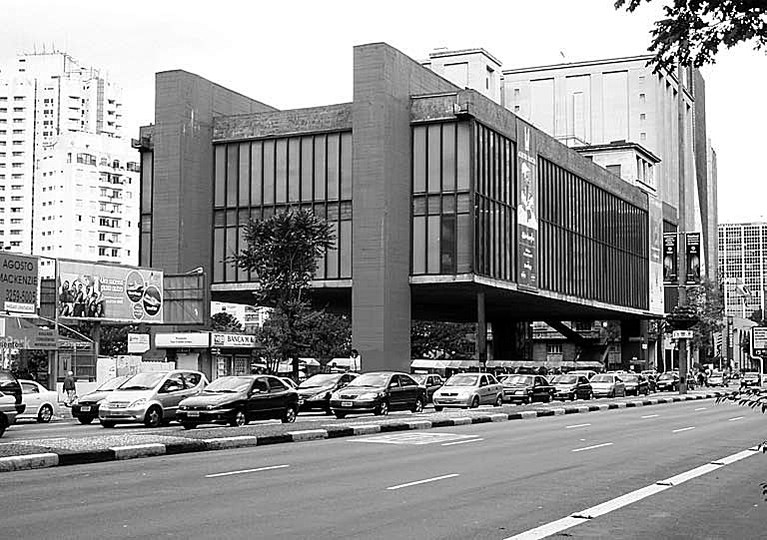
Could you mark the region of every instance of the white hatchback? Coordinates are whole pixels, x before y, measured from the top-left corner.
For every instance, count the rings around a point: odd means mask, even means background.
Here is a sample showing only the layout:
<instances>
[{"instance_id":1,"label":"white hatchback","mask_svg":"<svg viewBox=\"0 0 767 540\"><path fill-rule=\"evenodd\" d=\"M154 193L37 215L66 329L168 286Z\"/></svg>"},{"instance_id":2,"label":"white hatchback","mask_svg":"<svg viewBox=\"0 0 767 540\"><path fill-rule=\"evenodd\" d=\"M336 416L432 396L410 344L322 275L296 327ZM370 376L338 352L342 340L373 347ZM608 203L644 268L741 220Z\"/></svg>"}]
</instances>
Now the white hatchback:
<instances>
[{"instance_id":1,"label":"white hatchback","mask_svg":"<svg viewBox=\"0 0 767 540\"><path fill-rule=\"evenodd\" d=\"M47 389L37 382L30 380L18 379L22 389L22 402L26 407L24 413L17 416L17 419L34 419L42 423L48 423L55 417L59 415L58 393Z\"/></svg>"}]
</instances>

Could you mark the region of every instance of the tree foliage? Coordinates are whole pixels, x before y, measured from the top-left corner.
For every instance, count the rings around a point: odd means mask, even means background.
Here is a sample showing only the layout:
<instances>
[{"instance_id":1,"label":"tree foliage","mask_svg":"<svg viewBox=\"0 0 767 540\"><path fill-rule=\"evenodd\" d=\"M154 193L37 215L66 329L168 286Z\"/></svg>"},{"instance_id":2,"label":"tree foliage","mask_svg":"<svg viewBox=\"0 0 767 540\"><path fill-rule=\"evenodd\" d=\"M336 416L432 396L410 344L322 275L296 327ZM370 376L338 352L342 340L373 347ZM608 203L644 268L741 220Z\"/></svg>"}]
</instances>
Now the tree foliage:
<instances>
[{"instance_id":1,"label":"tree foliage","mask_svg":"<svg viewBox=\"0 0 767 540\"><path fill-rule=\"evenodd\" d=\"M315 312L308 316L304 322L303 332L306 336L306 347L302 356L316 358L324 366L333 358L350 356L352 347L351 330L351 322L349 317L345 315L338 315L324 310Z\"/></svg>"},{"instance_id":2,"label":"tree foliage","mask_svg":"<svg viewBox=\"0 0 767 540\"><path fill-rule=\"evenodd\" d=\"M473 337L476 331L476 324L432 321L413 321L411 329L411 357L416 358L447 359L469 359L474 357L475 345Z\"/></svg>"},{"instance_id":3,"label":"tree foliage","mask_svg":"<svg viewBox=\"0 0 767 540\"><path fill-rule=\"evenodd\" d=\"M760 326L767 326L767 320L765 320L764 314L761 309L756 309L749 317L750 320L756 323Z\"/></svg>"},{"instance_id":4,"label":"tree foliage","mask_svg":"<svg viewBox=\"0 0 767 540\"><path fill-rule=\"evenodd\" d=\"M128 334L137 332L139 328L135 325L106 325L102 324L100 332L100 343L98 355L103 356L115 356L128 354L127 347ZM78 324L74 328L78 333L91 337L94 323L85 321Z\"/></svg>"},{"instance_id":5,"label":"tree foliage","mask_svg":"<svg viewBox=\"0 0 767 540\"><path fill-rule=\"evenodd\" d=\"M699 67L703 65L714 63L714 58L722 47L729 49L736 45L748 42L752 44L755 50L764 49L767 44L767 3L763 0L667 0L663 7L664 18L655 22L654 28L651 32L652 40L649 49L654 55L653 62L656 71L663 69L672 71L678 62L685 66ZM642 4L653 0L615 0L615 9L625 8L628 12L633 12Z\"/></svg>"},{"instance_id":6,"label":"tree foliage","mask_svg":"<svg viewBox=\"0 0 767 540\"><path fill-rule=\"evenodd\" d=\"M224 332L241 332L243 329L241 324L238 319L231 314L226 312L220 312L211 316L211 326L213 331Z\"/></svg>"},{"instance_id":7,"label":"tree foliage","mask_svg":"<svg viewBox=\"0 0 767 540\"><path fill-rule=\"evenodd\" d=\"M712 336L723 329L723 322L724 308L722 292L718 284L709 279L705 279L698 287L689 287L688 292L688 305L694 309L699 321L693 326L694 336L691 342L693 349L699 350L703 358L714 357Z\"/></svg>"}]
</instances>

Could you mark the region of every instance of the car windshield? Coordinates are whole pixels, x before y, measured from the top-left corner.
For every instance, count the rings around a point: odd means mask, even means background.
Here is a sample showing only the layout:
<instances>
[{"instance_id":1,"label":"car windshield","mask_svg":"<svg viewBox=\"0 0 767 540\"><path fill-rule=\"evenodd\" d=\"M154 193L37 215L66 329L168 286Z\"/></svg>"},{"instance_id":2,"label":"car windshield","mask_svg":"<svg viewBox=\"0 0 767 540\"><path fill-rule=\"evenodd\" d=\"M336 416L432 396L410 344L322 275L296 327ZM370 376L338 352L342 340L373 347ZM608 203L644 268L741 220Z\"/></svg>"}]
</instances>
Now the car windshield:
<instances>
[{"instance_id":1,"label":"car windshield","mask_svg":"<svg viewBox=\"0 0 767 540\"><path fill-rule=\"evenodd\" d=\"M153 389L165 377L166 373L164 372L147 372L143 373L139 373L133 376L120 386L120 390L146 390Z\"/></svg>"},{"instance_id":2,"label":"car windshield","mask_svg":"<svg viewBox=\"0 0 767 540\"><path fill-rule=\"evenodd\" d=\"M327 386L334 384L337 382L341 375L339 374L317 374L302 382L299 386L299 388L309 388Z\"/></svg>"},{"instance_id":3,"label":"car windshield","mask_svg":"<svg viewBox=\"0 0 767 540\"><path fill-rule=\"evenodd\" d=\"M553 378L552 381L553 384L573 384L577 382L577 376L571 375L558 375Z\"/></svg>"},{"instance_id":4,"label":"car windshield","mask_svg":"<svg viewBox=\"0 0 767 540\"><path fill-rule=\"evenodd\" d=\"M365 374L362 374L351 382L347 387L381 387L386 386L391 375L390 373L369 373Z\"/></svg>"},{"instance_id":5,"label":"car windshield","mask_svg":"<svg viewBox=\"0 0 767 540\"><path fill-rule=\"evenodd\" d=\"M121 377L116 377L109 380L103 383L103 384L96 388L96 391L110 391L116 389L130 377L124 376L119 376Z\"/></svg>"},{"instance_id":6,"label":"car windshield","mask_svg":"<svg viewBox=\"0 0 767 540\"><path fill-rule=\"evenodd\" d=\"M457 374L459 375L454 375L446 382L444 386L476 386L479 378L477 375Z\"/></svg>"},{"instance_id":7,"label":"car windshield","mask_svg":"<svg viewBox=\"0 0 767 540\"><path fill-rule=\"evenodd\" d=\"M415 380L420 384L422 384L426 382L427 376L426 374L411 374L411 377Z\"/></svg>"},{"instance_id":8,"label":"car windshield","mask_svg":"<svg viewBox=\"0 0 767 540\"><path fill-rule=\"evenodd\" d=\"M663 373L659 378L659 380L669 380L674 378L673 374L667 373Z\"/></svg>"},{"instance_id":9,"label":"car windshield","mask_svg":"<svg viewBox=\"0 0 767 540\"><path fill-rule=\"evenodd\" d=\"M507 377L503 380L503 384L510 385L514 385L533 384L533 377L526 375L512 375Z\"/></svg>"},{"instance_id":10,"label":"car windshield","mask_svg":"<svg viewBox=\"0 0 767 540\"><path fill-rule=\"evenodd\" d=\"M610 383L614 382L614 378L612 375L600 374L601 375L596 375L592 378L590 382L595 383Z\"/></svg>"},{"instance_id":11,"label":"car windshield","mask_svg":"<svg viewBox=\"0 0 767 540\"><path fill-rule=\"evenodd\" d=\"M247 390L253 381L253 377L235 376L224 376L216 379L209 385L205 388L204 392L209 393L238 393Z\"/></svg>"}]
</instances>

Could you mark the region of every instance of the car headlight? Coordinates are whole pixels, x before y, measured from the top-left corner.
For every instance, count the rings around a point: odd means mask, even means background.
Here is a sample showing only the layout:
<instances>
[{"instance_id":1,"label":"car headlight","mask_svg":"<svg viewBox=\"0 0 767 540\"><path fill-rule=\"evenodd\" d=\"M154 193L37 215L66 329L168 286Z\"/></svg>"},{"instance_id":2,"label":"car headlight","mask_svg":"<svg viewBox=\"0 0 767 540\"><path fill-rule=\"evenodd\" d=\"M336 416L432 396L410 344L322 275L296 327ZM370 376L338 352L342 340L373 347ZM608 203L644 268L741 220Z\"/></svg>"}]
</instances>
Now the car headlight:
<instances>
[{"instance_id":1,"label":"car headlight","mask_svg":"<svg viewBox=\"0 0 767 540\"><path fill-rule=\"evenodd\" d=\"M212 405L207 405L206 408L207 410L211 410L217 408L217 405L214 405L210 404Z\"/></svg>"},{"instance_id":2,"label":"car headlight","mask_svg":"<svg viewBox=\"0 0 767 540\"><path fill-rule=\"evenodd\" d=\"M141 398L137 400L136 400L130 404L129 408L132 408L139 407L145 404L147 400L145 399L147 398Z\"/></svg>"},{"instance_id":3,"label":"car headlight","mask_svg":"<svg viewBox=\"0 0 767 540\"><path fill-rule=\"evenodd\" d=\"M328 392L327 390L323 390L319 392L310 396L305 396L304 399L308 401L310 401L323 400L327 394Z\"/></svg>"},{"instance_id":4,"label":"car headlight","mask_svg":"<svg viewBox=\"0 0 767 540\"><path fill-rule=\"evenodd\" d=\"M362 394L358 396L358 399L363 400L372 400L377 399L381 395L377 392L368 392Z\"/></svg>"}]
</instances>

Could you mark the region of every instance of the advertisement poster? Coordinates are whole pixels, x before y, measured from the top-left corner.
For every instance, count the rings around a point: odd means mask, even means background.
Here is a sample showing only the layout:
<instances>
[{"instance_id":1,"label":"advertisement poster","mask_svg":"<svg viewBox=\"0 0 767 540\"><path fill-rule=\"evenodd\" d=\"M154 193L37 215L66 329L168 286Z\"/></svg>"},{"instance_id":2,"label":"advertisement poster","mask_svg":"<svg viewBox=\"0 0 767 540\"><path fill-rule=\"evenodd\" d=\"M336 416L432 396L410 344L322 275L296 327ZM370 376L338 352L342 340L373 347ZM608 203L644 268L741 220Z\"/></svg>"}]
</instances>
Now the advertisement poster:
<instances>
[{"instance_id":1,"label":"advertisement poster","mask_svg":"<svg viewBox=\"0 0 767 540\"><path fill-rule=\"evenodd\" d=\"M163 272L153 269L60 260L58 265L57 288L57 309L61 318L118 322L136 322L163 323Z\"/></svg>"},{"instance_id":2,"label":"advertisement poster","mask_svg":"<svg viewBox=\"0 0 767 540\"><path fill-rule=\"evenodd\" d=\"M649 310L653 313L661 315L664 313L664 281L662 255L663 249L662 216L662 204L660 200L654 197L650 197L648 210L649 228L649 283L650 287L649 294Z\"/></svg>"},{"instance_id":3,"label":"advertisement poster","mask_svg":"<svg viewBox=\"0 0 767 540\"><path fill-rule=\"evenodd\" d=\"M517 169L518 187L517 228L518 255L517 259L518 283L520 287L535 290L539 287L537 276L538 268L538 253L537 249L538 227L538 182L536 169L537 165L537 152L530 127L520 122L517 128L518 167Z\"/></svg>"},{"instance_id":4,"label":"advertisement poster","mask_svg":"<svg viewBox=\"0 0 767 540\"><path fill-rule=\"evenodd\" d=\"M676 283L678 279L678 271L677 264L678 258L677 233L664 233L663 238L664 253L663 264L663 279L666 284Z\"/></svg>"},{"instance_id":5,"label":"advertisement poster","mask_svg":"<svg viewBox=\"0 0 767 540\"><path fill-rule=\"evenodd\" d=\"M701 279L701 268L700 233L686 233L686 283L700 283Z\"/></svg>"},{"instance_id":6,"label":"advertisement poster","mask_svg":"<svg viewBox=\"0 0 767 540\"><path fill-rule=\"evenodd\" d=\"M37 312L39 292L39 262L37 257L19 255L4 252L0 254L0 297L2 301L2 310L11 313L20 313L33 314Z\"/></svg>"}]
</instances>

